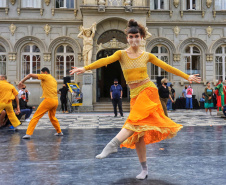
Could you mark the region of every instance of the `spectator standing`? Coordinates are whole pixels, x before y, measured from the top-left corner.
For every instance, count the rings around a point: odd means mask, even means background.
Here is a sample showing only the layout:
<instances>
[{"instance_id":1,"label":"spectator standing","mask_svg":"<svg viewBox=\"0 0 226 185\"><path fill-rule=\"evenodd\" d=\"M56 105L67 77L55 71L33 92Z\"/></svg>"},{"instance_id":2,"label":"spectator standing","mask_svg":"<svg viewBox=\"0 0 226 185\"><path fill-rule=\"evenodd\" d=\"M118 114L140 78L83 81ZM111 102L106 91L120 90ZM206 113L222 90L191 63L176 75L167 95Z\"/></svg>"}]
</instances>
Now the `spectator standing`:
<instances>
[{"instance_id":1,"label":"spectator standing","mask_svg":"<svg viewBox=\"0 0 226 185\"><path fill-rule=\"evenodd\" d=\"M61 102L62 113L69 113L67 109L67 98L68 88L65 83L64 85L63 83L63 87L62 88L58 90L58 94L60 94L60 98Z\"/></svg>"},{"instance_id":2,"label":"spectator standing","mask_svg":"<svg viewBox=\"0 0 226 185\"><path fill-rule=\"evenodd\" d=\"M189 85L187 89L186 90L186 109L190 109L188 108L193 109L193 104L192 100L193 90L191 86Z\"/></svg>"},{"instance_id":3,"label":"spectator standing","mask_svg":"<svg viewBox=\"0 0 226 185\"><path fill-rule=\"evenodd\" d=\"M213 99L213 90L210 86L210 82L207 82L207 87L205 89L205 105L204 103L206 112L207 113L209 109L210 115L211 115L212 108L214 108Z\"/></svg>"},{"instance_id":4,"label":"spectator standing","mask_svg":"<svg viewBox=\"0 0 226 185\"><path fill-rule=\"evenodd\" d=\"M217 97L217 106L220 112L221 110L222 112L222 108L224 105L224 95L223 88L222 79L219 79L218 82L218 84L215 88L215 90L218 90Z\"/></svg>"},{"instance_id":5,"label":"spectator standing","mask_svg":"<svg viewBox=\"0 0 226 185\"><path fill-rule=\"evenodd\" d=\"M169 89L167 85L168 80L165 78L164 77L161 81L161 83L162 85L158 87L160 99L165 115L168 117L167 108L167 103L169 97L171 101L174 102L170 94Z\"/></svg>"},{"instance_id":6,"label":"spectator standing","mask_svg":"<svg viewBox=\"0 0 226 185\"><path fill-rule=\"evenodd\" d=\"M115 116L113 117L117 117L117 106L118 104L119 111L121 116L123 117L122 103L122 99L123 91L122 87L119 83L118 85L118 81L116 78L114 81L114 85L111 86L110 91L110 95L111 97L114 110L114 112Z\"/></svg>"},{"instance_id":7,"label":"spectator standing","mask_svg":"<svg viewBox=\"0 0 226 185\"><path fill-rule=\"evenodd\" d=\"M186 84L185 87L182 92L182 97L185 98L186 98L186 94L187 86Z\"/></svg>"}]
</instances>

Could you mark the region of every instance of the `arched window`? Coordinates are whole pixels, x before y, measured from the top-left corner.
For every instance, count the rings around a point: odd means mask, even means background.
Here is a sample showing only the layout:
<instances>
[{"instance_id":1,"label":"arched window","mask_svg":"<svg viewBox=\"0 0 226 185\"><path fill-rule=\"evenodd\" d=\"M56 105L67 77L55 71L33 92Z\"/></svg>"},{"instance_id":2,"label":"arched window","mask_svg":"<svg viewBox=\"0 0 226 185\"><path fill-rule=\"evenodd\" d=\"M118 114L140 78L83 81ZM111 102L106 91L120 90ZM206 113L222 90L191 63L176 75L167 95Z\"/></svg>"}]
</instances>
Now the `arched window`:
<instances>
[{"instance_id":1,"label":"arched window","mask_svg":"<svg viewBox=\"0 0 226 185\"><path fill-rule=\"evenodd\" d=\"M30 45L26 45L22 50L22 55L21 53L22 61L22 72L21 77L22 79L27 75L31 73L35 74L39 74L40 72L40 65L41 61L40 50L37 46L33 44L28 44Z\"/></svg>"},{"instance_id":2,"label":"arched window","mask_svg":"<svg viewBox=\"0 0 226 185\"><path fill-rule=\"evenodd\" d=\"M221 45L223 46L218 47L215 54L215 67L216 75L216 79L218 79L222 77L222 79L225 79L226 75L226 45Z\"/></svg>"},{"instance_id":3,"label":"arched window","mask_svg":"<svg viewBox=\"0 0 226 185\"><path fill-rule=\"evenodd\" d=\"M169 0L150 0L150 9L153 10L169 10Z\"/></svg>"},{"instance_id":4,"label":"arched window","mask_svg":"<svg viewBox=\"0 0 226 185\"><path fill-rule=\"evenodd\" d=\"M0 75L6 75L6 52L5 48L1 45L0 46Z\"/></svg>"},{"instance_id":5,"label":"arched window","mask_svg":"<svg viewBox=\"0 0 226 185\"><path fill-rule=\"evenodd\" d=\"M61 45L57 48L56 53L56 57L55 74L55 78L59 80L61 80L64 78L62 77L71 76L71 81L72 80L74 80L74 76L69 75L71 74L68 72L72 69L71 67L75 65L74 63L75 61L74 52L72 48L68 45Z\"/></svg>"},{"instance_id":6,"label":"arched window","mask_svg":"<svg viewBox=\"0 0 226 185\"><path fill-rule=\"evenodd\" d=\"M185 73L189 75L196 74L200 74L201 76L200 63L200 59L201 55L200 51L197 46L192 45L190 45L186 47L185 50L184 58L185 62Z\"/></svg>"},{"instance_id":7,"label":"arched window","mask_svg":"<svg viewBox=\"0 0 226 185\"><path fill-rule=\"evenodd\" d=\"M218 10L226 10L226 1L224 0L215 0L215 9Z\"/></svg>"},{"instance_id":8,"label":"arched window","mask_svg":"<svg viewBox=\"0 0 226 185\"><path fill-rule=\"evenodd\" d=\"M159 45L155 46L151 51L152 55L153 54L161 60L167 63L168 65L169 61L169 53L168 49L165 46ZM168 78L169 80L169 77L168 72L167 72L159 67L153 64L151 64L151 80L157 80L155 79L159 76L163 76L164 78Z\"/></svg>"},{"instance_id":9,"label":"arched window","mask_svg":"<svg viewBox=\"0 0 226 185\"><path fill-rule=\"evenodd\" d=\"M22 0L21 4L22 8L41 8L41 0Z\"/></svg>"}]
</instances>

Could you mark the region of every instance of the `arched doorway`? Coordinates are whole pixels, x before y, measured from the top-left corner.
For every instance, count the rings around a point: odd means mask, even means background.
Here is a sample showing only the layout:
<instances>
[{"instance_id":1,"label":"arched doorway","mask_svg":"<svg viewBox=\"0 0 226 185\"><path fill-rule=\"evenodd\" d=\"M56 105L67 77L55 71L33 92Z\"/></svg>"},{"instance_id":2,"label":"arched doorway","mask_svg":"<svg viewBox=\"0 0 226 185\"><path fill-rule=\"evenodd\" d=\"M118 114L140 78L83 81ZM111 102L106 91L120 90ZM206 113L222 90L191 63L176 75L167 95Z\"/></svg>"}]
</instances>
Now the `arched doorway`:
<instances>
[{"instance_id":1,"label":"arched doorway","mask_svg":"<svg viewBox=\"0 0 226 185\"><path fill-rule=\"evenodd\" d=\"M97 101L106 101L110 100L110 88L112 84L113 86L114 79L117 78L119 82L123 89L123 100L125 101L128 97L128 91L126 82L123 75L121 67L119 61L117 61L113 63L98 69L97 70ZM106 49L98 52L97 57L97 59L104 58L111 55L115 53L118 49Z\"/></svg>"},{"instance_id":2,"label":"arched doorway","mask_svg":"<svg viewBox=\"0 0 226 185\"><path fill-rule=\"evenodd\" d=\"M112 84L113 86L114 79L117 78L119 82L123 89L123 101L129 100L128 99L128 95L129 93L126 82L123 75L119 61L117 61L113 63L98 69L97 68L96 79L97 101L110 101L110 88ZM97 42L98 44L98 49L96 59L104 58L110 56L116 52L118 50L123 49L127 47L127 42L125 34L122 31L118 30L108 30L110 31L105 32L99 37Z\"/></svg>"}]
</instances>

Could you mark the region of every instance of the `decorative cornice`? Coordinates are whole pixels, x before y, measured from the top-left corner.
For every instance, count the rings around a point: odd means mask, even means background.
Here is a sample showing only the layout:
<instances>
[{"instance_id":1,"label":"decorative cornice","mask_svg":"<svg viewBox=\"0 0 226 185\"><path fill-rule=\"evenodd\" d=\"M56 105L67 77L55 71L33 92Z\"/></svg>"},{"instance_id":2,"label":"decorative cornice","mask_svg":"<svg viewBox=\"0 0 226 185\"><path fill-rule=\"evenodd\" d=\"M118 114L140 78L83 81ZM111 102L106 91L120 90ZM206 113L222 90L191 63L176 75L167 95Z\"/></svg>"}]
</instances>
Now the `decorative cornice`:
<instances>
[{"instance_id":1,"label":"decorative cornice","mask_svg":"<svg viewBox=\"0 0 226 185\"><path fill-rule=\"evenodd\" d=\"M104 44L100 43L98 46L98 48L97 52L101 51L99 50L108 49L123 49L129 46L127 45L129 44L125 44L121 42L120 42L115 38L114 38L108 42Z\"/></svg>"},{"instance_id":2,"label":"decorative cornice","mask_svg":"<svg viewBox=\"0 0 226 185\"><path fill-rule=\"evenodd\" d=\"M8 52L9 60L9 61L14 62L15 62L17 57L17 53L13 52L9 53Z\"/></svg>"},{"instance_id":3,"label":"decorative cornice","mask_svg":"<svg viewBox=\"0 0 226 185\"><path fill-rule=\"evenodd\" d=\"M206 54L206 61L209 61L207 62L212 61L213 61L213 54Z\"/></svg>"},{"instance_id":4,"label":"decorative cornice","mask_svg":"<svg viewBox=\"0 0 226 185\"><path fill-rule=\"evenodd\" d=\"M43 58L44 56L44 61L46 62L50 62L51 60L51 53L44 53Z\"/></svg>"}]
</instances>

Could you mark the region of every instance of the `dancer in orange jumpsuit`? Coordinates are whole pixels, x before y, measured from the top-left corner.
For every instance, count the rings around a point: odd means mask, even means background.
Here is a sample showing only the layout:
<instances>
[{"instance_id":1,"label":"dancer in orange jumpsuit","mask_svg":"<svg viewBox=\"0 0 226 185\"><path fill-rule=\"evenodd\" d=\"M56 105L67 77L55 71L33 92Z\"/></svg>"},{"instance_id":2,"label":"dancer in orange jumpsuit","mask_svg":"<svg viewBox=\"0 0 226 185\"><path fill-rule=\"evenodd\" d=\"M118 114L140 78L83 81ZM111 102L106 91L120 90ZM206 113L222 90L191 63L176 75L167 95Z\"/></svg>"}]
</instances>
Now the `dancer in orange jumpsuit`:
<instances>
[{"instance_id":1,"label":"dancer in orange jumpsuit","mask_svg":"<svg viewBox=\"0 0 226 185\"><path fill-rule=\"evenodd\" d=\"M53 76L51 75L48 68L44 67L41 71L41 74L30 74L25 77L19 84L19 87L23 86L23 83L30 78L37 79L41 80L41 85L43 90L43 94L41 98L45 98L44 99L39 106L32 118L28 126L28 128L25 136L23 136L23 139L30 139L37 124L40 118L43 117L46 112L48 112L49 118L51 122L55 129L56 129L57 133L54 134L57 136L62 136L63 134L60 128L60 125L55 115L58 105L57 86L57 82Z\"/></svg>"},{"instance_id":2,"label":"dancer in orange jumpsuit","mask_svg":"<svg viewBox=\"0 0 226 185\"><path fill-rule=\"evenodd\" d=\"M178 131L182 128L182 125L177 124L167 117L165 115L158 94L158 90L153 82L149 78L147 72L147 63L150 62L160 67L169 72L182 77L191 83L193 81L200 82L200 78L198 74L190 76L158 59L155 55L145 52L140 49L141 40L145 37L146 32L144 27L133 20L130 20L126 30L127 40L130 45L129 49L116 51L111 57L103 58L87 66L80 68L73 67L75 68L69 72L80 74L88 70L96 69L119 60L122 68L125 79L130 88L131 106L130 114L121 130L106 146L100 154L95 157L101 159L106 157L110 154L118 151L118 146L134 149L136 148L137 153L141 164L142 170L140 174L135 177L138 179L146 179L148 172L146 161L146 145L152 143L158 142L164 139L168 139L174 137Z\"/></svg>"},{"instance_id":3,"label":"dancer in orange jumpsuit","mask_svg":"<svg viewBox=\"0 0 226 185\"><path fill-rule=\"evenodd\" d=\"M17 103L17 110L18 114L20 111L19 102L18 93L14 86L10 84L10 83L5 80L7 80L7 76L3 75L0 75L0 114L5 108L8 117L10 121L14 128L20 125L21 124L20 122L16 116L14 110L13 111L12 100L14 100L15 99Z\"/></svg>"}]
</instances>

